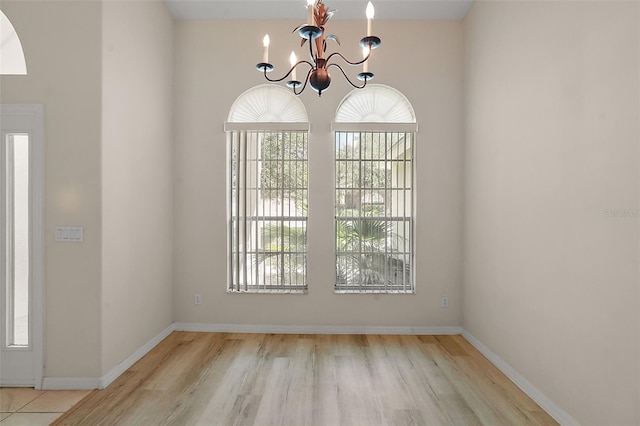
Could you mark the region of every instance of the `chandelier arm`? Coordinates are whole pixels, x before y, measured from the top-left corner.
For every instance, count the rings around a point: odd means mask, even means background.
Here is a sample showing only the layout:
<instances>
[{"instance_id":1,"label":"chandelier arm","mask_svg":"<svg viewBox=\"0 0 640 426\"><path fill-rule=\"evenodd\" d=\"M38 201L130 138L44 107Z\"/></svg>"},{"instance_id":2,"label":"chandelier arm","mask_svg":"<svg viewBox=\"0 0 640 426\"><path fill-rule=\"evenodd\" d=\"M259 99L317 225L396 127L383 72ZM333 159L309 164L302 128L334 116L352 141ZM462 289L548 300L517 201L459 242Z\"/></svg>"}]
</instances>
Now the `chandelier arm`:
<instances>
[{"instance_id":1,"label":"chandelier arm","mask_svg":"<svg viewBox=\"0 0 640 426\"><path fill-rule=\"evenodd\" d=\"M314 44L312 40L310 39L308 40L309 48L310 59L315 62L315 57L313 51L313 44Z\"/></svg>"},{"instance_id":2,"label":"chandelier arm","mask_svg":"<svg viewBox=\"0 0 640 426\"><path fill-rule=\"evenodd\" d=\"M327 69L333 66L337 67L342 73L345 78L349 83L352 86L357 89L361 89L365 87L367 83L368 77L365 76L363 79L363 85L359 86L353 83L349 78L345 72L342 67L335 63L334 63L327 65Z\"/></svg>"},{"instance_id":3,"label":"chandelier arm","mask_svg":"<svg viewBox=\"0 0 640 426\"><path fill-rule=\"evenodd\" d=\"M295 86L293 87L293 91L295 95L299 95L303 92L307 85L308 84L310 75L313 70L313 68L311 68L308 72L305 79L301 89L298 91L297 92Z\"/></svg>"},{"instance_id":4,"label":"chandelier arm","mask_svg":"<svg viewBox=\"0 0 640 426\"><path fill-rule=\"evenodd\" d=\"M346 63L352 66L355 66L360 65L367 61L370 58L372 50L370 48L366 57L365 57L361 60L357 62L353 62L349 61L346 57L339 52L334 52L327 57L326 61L329 62L331 58L335 55L337 55L343 59Z\"/></svg>"},{"instance_id":5,"label":"chandelier arm","mask_svg":"<svg viewBox=\"0 0 640 426\"><path fill-rule=\"evenodd\" d=\"M266 80L270 82L281 82L291 74L294 68L303 63L305 63L309 65L311 69L313 69L314 65L308 61L304 60L301 60L291 67L289 71L282 78L276 79L272 79L268 77L266 68L264 68L264 75ZM311 71L310 69L309 74Z\"/></svg>"}]
</instances>

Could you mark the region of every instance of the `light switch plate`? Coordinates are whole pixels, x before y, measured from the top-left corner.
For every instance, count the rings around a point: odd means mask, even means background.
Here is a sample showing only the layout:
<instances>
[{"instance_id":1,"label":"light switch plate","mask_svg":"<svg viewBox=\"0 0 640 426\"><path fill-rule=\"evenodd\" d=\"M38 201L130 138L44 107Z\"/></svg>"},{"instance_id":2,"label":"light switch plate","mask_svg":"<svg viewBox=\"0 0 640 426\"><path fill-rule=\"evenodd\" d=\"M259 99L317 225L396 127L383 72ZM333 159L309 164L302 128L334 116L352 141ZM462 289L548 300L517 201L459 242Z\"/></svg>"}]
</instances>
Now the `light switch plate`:
<instances>
[{"instance_id":1,"label":"light switch plate","mask_svg":"<svg viewBox=\"0 0 640 426\"><path fill-rule=\"evenodd\" d=\"M76 226L56 226L55 231L55 242L82 242L84 239L84 228Z\"/></svg>"}]
</instances>

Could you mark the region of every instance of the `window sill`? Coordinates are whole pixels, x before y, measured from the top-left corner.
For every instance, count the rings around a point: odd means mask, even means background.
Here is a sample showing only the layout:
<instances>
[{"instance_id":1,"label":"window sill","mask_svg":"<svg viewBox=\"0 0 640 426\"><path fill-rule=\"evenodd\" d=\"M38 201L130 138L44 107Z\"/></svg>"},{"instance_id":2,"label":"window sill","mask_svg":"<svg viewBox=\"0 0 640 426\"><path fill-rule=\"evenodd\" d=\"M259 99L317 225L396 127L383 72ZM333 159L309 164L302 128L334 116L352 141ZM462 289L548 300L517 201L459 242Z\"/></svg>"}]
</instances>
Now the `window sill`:
<instances>
[{"instance_id":1,"label":"window sill","mask_svg":"<svg viewBox=\"0 0 640 426\"><path fill-rule=\"evenodd\" d=\"M392 295L403 294L415 294L415 290L334 290L334 294L360 294L364 295L369 294L388 294Z\"/></svg>"},{"instance_id":2,"label":"window sill","mask_svg":"<svg viewBox=\"0 0 640 426\"><path fill-rule=\"evenodd\" d=\"M308 293L308 290L299 290L295 289L287 290L265 289L257 289L255 290L227 290L226 292L230 294L267 294L271 295L276 294L297 294L299 295Z\"/></svg>"}]
</instances>

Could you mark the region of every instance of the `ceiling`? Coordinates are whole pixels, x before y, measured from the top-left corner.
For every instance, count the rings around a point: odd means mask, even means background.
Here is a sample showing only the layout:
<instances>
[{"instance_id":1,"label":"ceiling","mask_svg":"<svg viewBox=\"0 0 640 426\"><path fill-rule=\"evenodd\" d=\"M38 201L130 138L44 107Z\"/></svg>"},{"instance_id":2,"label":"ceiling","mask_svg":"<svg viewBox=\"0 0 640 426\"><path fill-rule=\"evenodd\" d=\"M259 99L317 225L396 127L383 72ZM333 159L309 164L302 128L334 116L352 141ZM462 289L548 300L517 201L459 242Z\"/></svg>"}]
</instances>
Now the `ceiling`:
<instances>
[{"instance_id":1,"label":"ceiling","mask_svg":"<svg viewBox=\"0 0 640 426\"><path fill-rule=\"evenodd\" d=\"M171 14L177 19L305 19L306 15L306 0L164 0ZM463 19L471 5L472 0L372 0L375 7L376 19L425 19L436 20ZM364 19L367 0L325 0L325 4L328 8L338 10L332 19Z\"/></svg>"}]
</instances>

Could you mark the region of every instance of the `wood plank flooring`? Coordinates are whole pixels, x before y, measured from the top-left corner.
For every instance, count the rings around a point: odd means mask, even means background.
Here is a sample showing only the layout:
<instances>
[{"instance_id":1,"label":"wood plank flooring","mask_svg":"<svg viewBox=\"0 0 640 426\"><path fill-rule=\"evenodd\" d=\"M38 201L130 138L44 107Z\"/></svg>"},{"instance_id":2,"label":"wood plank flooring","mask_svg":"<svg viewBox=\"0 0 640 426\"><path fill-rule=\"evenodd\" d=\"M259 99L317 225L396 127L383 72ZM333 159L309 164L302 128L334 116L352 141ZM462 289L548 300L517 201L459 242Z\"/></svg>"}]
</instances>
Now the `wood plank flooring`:
<instances>
[{"instance_id":1,"label":"wood plank flooring","mask_svg":"<svg viewBox=\"0 0 640 426\"><path fill-rule=\"evenodd\" d=\"M553 425L558 424L500 372L461 336L327 335L292 335L174 332L106 389L92 394L53 424L60 425L336 425Z\"/></svg>"}]
</instances>

